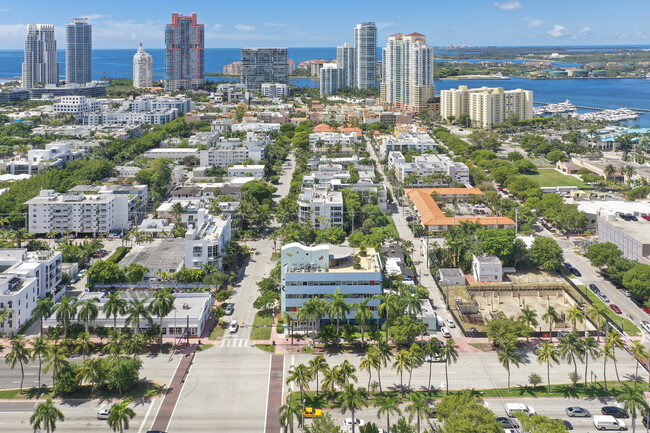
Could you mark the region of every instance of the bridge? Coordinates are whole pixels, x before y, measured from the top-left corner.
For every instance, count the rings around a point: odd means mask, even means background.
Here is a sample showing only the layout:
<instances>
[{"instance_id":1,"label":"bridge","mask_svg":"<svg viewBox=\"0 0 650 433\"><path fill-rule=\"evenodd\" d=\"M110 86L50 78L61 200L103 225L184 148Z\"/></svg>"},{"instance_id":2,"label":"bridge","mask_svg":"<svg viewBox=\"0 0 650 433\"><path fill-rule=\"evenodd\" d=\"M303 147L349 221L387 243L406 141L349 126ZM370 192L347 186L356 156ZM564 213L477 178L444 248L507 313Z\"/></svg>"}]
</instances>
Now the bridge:
<instances>
[{"instance_id":1,"label":"bridge","mask_svg":"<svg viewBox=\"0 0 650 433\"><path fill-rule=\"evenodd\" d=\"M573 107L580 109L597 110L599 111L611 109L611 108L594 107L588 106L583 106L573 105ZM636 112L643 113L650 112L650 109L632 108L628 108L628 109ZM533 104L538 105L554 105L557 103L539 102L535 102L534 100Z\"/></svg>"}]
</instances>

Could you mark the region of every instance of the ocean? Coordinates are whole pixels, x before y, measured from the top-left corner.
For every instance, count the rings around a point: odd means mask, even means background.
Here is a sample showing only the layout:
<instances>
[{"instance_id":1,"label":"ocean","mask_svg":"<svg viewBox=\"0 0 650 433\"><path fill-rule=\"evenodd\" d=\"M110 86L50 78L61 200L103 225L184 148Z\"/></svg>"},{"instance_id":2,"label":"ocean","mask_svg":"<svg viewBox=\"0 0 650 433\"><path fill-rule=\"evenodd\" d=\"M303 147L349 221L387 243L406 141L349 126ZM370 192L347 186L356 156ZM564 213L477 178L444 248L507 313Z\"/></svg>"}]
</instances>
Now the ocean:
<instances>
[{"instance_id":1,"label":"ocean","mask_svg":"<svg viewBox=\"0 0 650 433\"><path fill-rule=\"evenodd\" d=\"M534 91L534 101L554 103L562 102L568 99L575 105L605 108L621 108L619 107L650 109L650 79L572 79L534 80L516 77L506 80L440 80L435 83L437 91L464 85L471 87L502 87L507 90L520 88ZM130 78L132 74L132 57L136 50L120 49L93 49L93 79L97 80L105 76ZM205 72L221 72L224 65L240 60L241 50L237 48L207 48L205 52ZM0 50L0 81L20 76L24 54L22 50ZM308 59L321 59L330 60L336 57L336 47L321 47L319 48L289 48L289 57L297 64ZM164 49L146 49L154 57L154 79L162 78L164 73ZM320 82L310 79L300 78L291 80L294 85L317 87ZM643 127L650 127L650 112L630 124L637 124ZM65 72L65 50L58 50L58 56L62 78ZM237 78L209 77L209 79L219 81L237 81Z\"/></svg>"}]
</instances>

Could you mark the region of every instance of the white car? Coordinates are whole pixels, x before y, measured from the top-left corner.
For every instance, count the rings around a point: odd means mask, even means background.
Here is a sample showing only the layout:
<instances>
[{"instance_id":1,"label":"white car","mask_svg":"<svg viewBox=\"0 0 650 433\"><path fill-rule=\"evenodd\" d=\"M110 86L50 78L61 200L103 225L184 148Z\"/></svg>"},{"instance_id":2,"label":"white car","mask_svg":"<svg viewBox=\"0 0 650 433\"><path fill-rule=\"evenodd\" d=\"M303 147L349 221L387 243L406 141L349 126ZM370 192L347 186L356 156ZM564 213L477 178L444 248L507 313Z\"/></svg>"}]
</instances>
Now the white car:
<instances>
[{"instance_id":1,"label":"white car","mask_svg":"<svg viewBox=\"0 0 650 433\"><path fill-rule=\"evenodd\" d=\"M650 332L650 323L647 321L641 321L641 327L648 332Z\"/></svg>"},{"instance_id":2,"label":"white car","mask_svg":"<svg viewBox=\"0 0 650 433\"><path fill-rule=\"evenodd\" d=\"M229 333L234 334L232 333L236 333L238 329L238 325L236 320L232 320L234 321L231 321L228 329Z\"/></svg>"},{"instance_id":3,"label":"white car","mask_svg":"<svg viewBox=\"0 0 650 433\"><path fill-rule=\"evenodd\" d=\"M450 328L454 328L456 327L454 321L451 319L449 318L445 320L446 325Z\"/></svg>"},{"instance_id":4,"label":"white car","mask_svg":"<svg viewBox=\"0 0 650 433\"><path fill-rule=\"evenodd\" d=\"M450 330L446 327L442 327L441 330L440 330L443 336L443 337L447 338L451 338L452 336Z\"/></svg>"},{"instance_id":5,"label":"white car","mask_svg":"<svg viewBox=\"0 0 650 433\"><path fill-rule=\"evenodd\" d=\"M353 423L353 419L351 418L345 418L344 423L343 421L343 426L347 428L351 428ZM361 419L355 418L354 421L356 425L357 428L365 425L366 423L365 421Z\"/></svg>"},{"instance_id":6,"label":"white car","mask_svg":"<svg viewBox=\"0 0 650 433\"><path fill-rule=\"evenodd\" d=\"M100 420L107 420L110 414L110 409L101 409L97 414L97 419Z\"/></svg>"},{"instance_id":7,"label":"white car","mask_svg":"<svg viewBox=\"0 0 650 433\"><path fill-rule=\"evenodd\" d=\"M225 308L225 315L232 315L234 311L234 305L232 304L227 304Z\"/></svg>"}]
</instances>

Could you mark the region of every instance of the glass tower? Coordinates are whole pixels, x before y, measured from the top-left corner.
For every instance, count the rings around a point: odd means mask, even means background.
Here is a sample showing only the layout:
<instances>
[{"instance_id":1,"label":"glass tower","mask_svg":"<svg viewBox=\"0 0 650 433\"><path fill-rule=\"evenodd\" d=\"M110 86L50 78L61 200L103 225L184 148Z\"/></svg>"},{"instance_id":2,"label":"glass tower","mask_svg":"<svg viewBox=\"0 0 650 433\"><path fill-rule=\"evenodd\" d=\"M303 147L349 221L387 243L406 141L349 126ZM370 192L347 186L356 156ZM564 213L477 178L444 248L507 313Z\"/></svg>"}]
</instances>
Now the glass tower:
<instances>
[{"instance_id":1,"label":"glass tower","mask_svg":"<svg viewBox=\"0 0 650 433\"><path fill-rule=\"evenodd\" d=\"M70 83L85 84L92 81L92 26L88 24L86 18L74 18L66 26L66 82Z\"/></svg>"},{"instance_id":2,"label":"glass tower","mask_svg":"<svg viewBox=\"0 0 650 433\"><path fill-rule=\"evenodd\" d=\"M37 83L48 84L58 84L59 74L59 65L57 61L57 48L54 25L50 24L30 24L28 27L28 34L25 43L25 59L22 68L22 86L27 89L34 88Z\"/></svg>"},{"instance_id":3,"label":"glass tower","mask_svg":"<svg viewBox=\"0 0 650 433\"><path fill-rule=\"evenodd\" d=\"M374 22L364 22L356 26L354 30L354 44L356 60L355 63L355 86L360 89L367 89L377 87L377 28Z\"/></svg>"}]
</instances>

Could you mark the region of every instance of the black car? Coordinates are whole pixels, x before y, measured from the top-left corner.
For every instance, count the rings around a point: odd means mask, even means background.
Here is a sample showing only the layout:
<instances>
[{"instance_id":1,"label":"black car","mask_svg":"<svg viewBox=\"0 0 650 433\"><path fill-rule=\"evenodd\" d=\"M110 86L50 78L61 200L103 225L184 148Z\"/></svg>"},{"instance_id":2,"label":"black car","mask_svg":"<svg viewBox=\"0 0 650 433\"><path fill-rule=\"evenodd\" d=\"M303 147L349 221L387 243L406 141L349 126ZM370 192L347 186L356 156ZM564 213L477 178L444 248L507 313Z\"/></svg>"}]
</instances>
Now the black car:
<instances>
[{"instance_id":1,"label":"black car","mask_svg":"<svg viewBox=\"0 0 650 433\"><path fill-rule=\"evenodd\" d=\"M589 287L589 289L595 293L600 292L599 288L594 284L592 283L590 283L588 287Z\"/></svg>"},{"instance_id":2,"label":"black car","mask_svg":"<svg viewBox=\"0 0 650 433\"><path fill-rule=\"evenodd\" d=\"M473 335L474 335L479 332L478 331L477 328L473 327L470 327L468 330L469 333Z\"/></svg>"},{"instance_id":3,"label":"black car","mask_svg":"<svg viewBox=\"0 0 650 433\"><path fill-rule=\"evenodd\" d=\"M508 417L497 417L496 420L504 429L517 429L519 426L516 420L512 419Z\"/></svg>"},{"instance_id":4,"label":"black car","mask_svg":"<svg viewBox=\"0 0 650 433\"><path fill-rule=\"evenodd\" d=\"M430 401L428 402L429 412L429 416L432 418L437 417L437 411L436 406L434 401Z\"/></svg>"},{"instance_id":5,"label":"black car","mask_svg":"<svg viewBox=\"0 0 650 433\"><path fill-rule=\"evenodd\" d=\"M616 418L628 418L628 414L622 409L618 407L614 406L606 406L602 407L601 412L604 415L610 415Z\"/></svg>"},{"instance_id":6,"label":"black car","mask_svg":"<svg viewBox=\"0 0 650 433\"><path fill-rule=\"evenodd\" d=\"M558 421L564 424L565 428L568 430L573 430L573 426L572 425L569 421L560 419L556 419L556 421Z\"/></svg>"},{"instance_id":7,"label":"black car","mask_svg":"<svg viewBox=\"0 0 650 433\"><path fill-rule=\"evenodd\" d=\"M571 269L571 271L575 276L580 277L581 277L581 274L575 267Z\"/></svg>"},{"instance_id":8,"label":"black car","mask_svg":"<svg viewBox=\"0 0 650 433\"><path fill-rule=\"evenodd\" d=\"M642 418L642 423L643 427L648 428L650 423L650 413L648 414L646 414L646 416Z\"/></svg>"}]
</instances>

